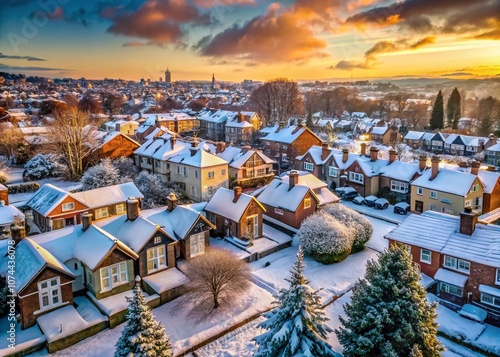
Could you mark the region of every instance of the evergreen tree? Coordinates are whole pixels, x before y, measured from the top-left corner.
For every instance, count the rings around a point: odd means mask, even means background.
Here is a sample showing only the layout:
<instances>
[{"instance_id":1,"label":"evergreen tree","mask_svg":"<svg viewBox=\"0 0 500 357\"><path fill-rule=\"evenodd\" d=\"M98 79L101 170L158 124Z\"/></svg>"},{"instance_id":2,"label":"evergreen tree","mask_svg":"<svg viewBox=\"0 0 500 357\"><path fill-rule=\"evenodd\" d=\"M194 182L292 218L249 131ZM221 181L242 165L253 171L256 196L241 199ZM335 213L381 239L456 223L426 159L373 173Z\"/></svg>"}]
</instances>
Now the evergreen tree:
<instances>
[{"instance_id":1,"label":"evergreen tree","mask_svg":"<svg viewBox=\"0 0 500 357\"><path fill-rule=\"evenodd\" d=\"M436 337L437 331L435 304L431 305L426 299L425 289L419 283L420 275L418 270L404 246L392 246L379 257L378 261L371 260L367 264L367 271L364 279L360 279L354 286L351 301L343 307L348 319L340 318L343 327L335 331L343 348L344 357L393 356L409 356L438 357L443 349Z\"/></svg>"},{"instance_id":2,"label":"evergreen tree","mask_svg":"<svg viewBox=\"0 0 500 357\"><path fill-rule=\"evenodd\" d=\"M458 122L461 116L461 97L459 92L457 88L455 87L452 92L447 102L446 112L447 116L447 123L452 125L452 129L458 129Z\"/></svg>"},{"instance_id":3,"label":"evergreen tree","mask_svg":"<svg viewBox=\"0 0 500 357\"><path fill-rule=\"evenodd\" d=\"M438 129L442 129L444 125L444 108L442 92L440 91L439 91L435 101L434 104L431 114L430 122L429 124L431 129L433 130Z\"/></svg>"},{"instance_id":4,"label":"evergreen tree","mask_svg":"<svg viewBox=\"0 0 500 357\"><path fill-rule=\"evenodd\" d=\"M121 336L116 344L115 357L171 357L172 354L170 341L162 324L155 320L155 318L146 302L146 299L140 286L140 277L137 277L132 297L127 299L129 304L128 307L127 322Z\"/></svg>"},{"instance_id":5,"label":"evergreen tree","mask_svg":"<svg viewBox=\"0 0 500 357\"><path fill-rule=\"evenodd\" d=\"M299 356L313 356L317 357L330 356L341 356L334 352L331 347L325 340L328 332L333 332L325 323L328 319L324 315L318 292L308 286L308 281L303 274L303 252L299 246L297 258L291 271L292 275L290 279L286 279L290 284L289 289L281 289L274 303L277 307L264 315L268 319L257 326L269 330L253 339L260 345L254 357L269 357L280 356L284 357Z\"/></svg>"}]
</instances>

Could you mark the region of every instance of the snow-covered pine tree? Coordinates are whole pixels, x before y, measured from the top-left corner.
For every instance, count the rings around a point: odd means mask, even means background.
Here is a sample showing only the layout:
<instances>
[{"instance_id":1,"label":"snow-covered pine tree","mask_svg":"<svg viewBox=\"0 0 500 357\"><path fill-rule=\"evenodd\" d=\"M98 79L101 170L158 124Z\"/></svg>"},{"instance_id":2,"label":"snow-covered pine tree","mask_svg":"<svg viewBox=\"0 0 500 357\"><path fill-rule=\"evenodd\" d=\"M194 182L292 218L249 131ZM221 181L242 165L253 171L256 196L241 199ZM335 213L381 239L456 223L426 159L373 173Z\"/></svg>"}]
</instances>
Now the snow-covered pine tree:
<instances>
[{"instance_id":1,"label":"snow-covered pine tree","mask_svg":"<svg viewBox=\"0 0 500 357\"><path fill-rule=\"evenodd\" d=\"M377 261L372 260L367 263L367 271L365 277L357 282L352 290L351 302L343 306L348 319L340 318L343 327L335 331L343 348L344 357L385 356L409 356L438 357L443 349L436 337L437 329L435 306L427 302L425 290L419 283L420 275L418 269L413 263L405 247L398 245L393 245L382 254Z\"/></svg>"},{"instance_id":2,"label":"snow-covered pine tree","mask_svg":"<svg viewBox=\"0 0 500 357\"><path fill-rule=\"evenodd\" d=\"M171 344L169 339L162 324L155 320L155 318L146 302L146 299L140 286L140 277L137 276L132 298L127 298L129 303L127 317L127 322L121 336L116 344L115 357L172 357Z\"/></svg>"},{"instance_id":3,"label":"snow-covered pine tree","mask_svg":"<svg viewBox=\"0 0 500 357\"><path fill-rule=\"evenodd\" d=\"M290 279L286 279L290 284L289 289L281 289L274 303L276 307L264 315L268 319L257 326L269 330L253 339L260 345L254 357L273 357L277 356L288 357L294 356L315 357L339 356L326 341L327 333L333 331L325 324L329 319L325 317L318 292L308 286L309 282L303 275L303 253L300 245L297 255L297 259L291 270L292 275Z\"/></svg>"}]
</instances>

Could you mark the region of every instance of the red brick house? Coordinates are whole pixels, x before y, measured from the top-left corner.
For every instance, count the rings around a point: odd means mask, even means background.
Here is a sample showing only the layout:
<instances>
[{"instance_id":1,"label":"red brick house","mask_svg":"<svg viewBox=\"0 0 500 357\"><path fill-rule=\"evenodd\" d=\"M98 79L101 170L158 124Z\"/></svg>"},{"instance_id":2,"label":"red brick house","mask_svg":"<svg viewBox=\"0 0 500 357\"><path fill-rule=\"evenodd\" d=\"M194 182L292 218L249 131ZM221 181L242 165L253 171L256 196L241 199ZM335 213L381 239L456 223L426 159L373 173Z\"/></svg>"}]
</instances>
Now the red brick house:
<instances>
[{"instance_id":1,"label":"red brick house","mask_svg":"<svg viewBox=\"0 0 500 357\"><path fill-rule=\"evenodd\" d=\"M462 212L459 217L435 212L427 211L420 215L410 215L406 220L384 237L389 240L389 244L400 243L407 245L414 262L418 264L422 273L434 279L432 290L441 299L441 303L457 310L465 303L477 305L488 312L488 321L500 325L500 254L497 249L500 245L500 230L498 226L478 223L476 214L470 208Z\"/></svg>"},{"instance_id":2,"label":"red brick house","mask_svg":"<svg viewBox=\"0 0 500 357\"><path fill-rule=\"evenodd\" d=\"M94 148L91 154L85 159L84 164L85 167L97 162L102 159L106 158L113 159L120 157L132 157L135 150L139 149L140 144L128 136L116 131L114 131L101 138L98 146Z\"/></svg>"}]
</instances>

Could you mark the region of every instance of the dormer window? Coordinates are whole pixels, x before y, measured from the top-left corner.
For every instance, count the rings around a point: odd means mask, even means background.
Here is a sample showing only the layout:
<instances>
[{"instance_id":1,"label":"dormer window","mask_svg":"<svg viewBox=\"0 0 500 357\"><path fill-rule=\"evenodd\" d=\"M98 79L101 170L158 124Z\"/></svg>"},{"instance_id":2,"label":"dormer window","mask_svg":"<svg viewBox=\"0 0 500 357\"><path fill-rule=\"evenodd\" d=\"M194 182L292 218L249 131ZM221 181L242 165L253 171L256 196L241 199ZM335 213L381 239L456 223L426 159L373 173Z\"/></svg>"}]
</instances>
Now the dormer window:
<instances>
[{"instance_id":1,"label":"dormer window","mask_svg":"<svg viewBox=\"0 0 500 357\"><path fill-rule=\"evenodd\" d=\"M63 212L67 211L74 210L75 207L74 202L70 202L68 203L62 204L62 210Z\"/></svg>"}]
</instances>

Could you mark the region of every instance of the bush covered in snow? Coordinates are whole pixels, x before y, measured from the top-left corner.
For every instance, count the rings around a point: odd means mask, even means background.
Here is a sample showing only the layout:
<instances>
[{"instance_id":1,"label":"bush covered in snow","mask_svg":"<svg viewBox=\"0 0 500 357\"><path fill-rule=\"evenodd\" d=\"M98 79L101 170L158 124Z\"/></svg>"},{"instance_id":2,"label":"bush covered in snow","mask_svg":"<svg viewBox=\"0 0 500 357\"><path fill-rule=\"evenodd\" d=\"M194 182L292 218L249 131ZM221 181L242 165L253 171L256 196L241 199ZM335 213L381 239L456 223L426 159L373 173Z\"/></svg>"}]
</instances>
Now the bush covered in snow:
<instances>
[{"instance_id":1,"label":"bush covered in snow","mask_svg":"<svg viewBox=\"0 0 500 357\"><path fill-rule=\"evenodd\" d=\"M53 177L59 177L64 176L67 169L59 163L57 155L49 154L37 154L25 164L24 168L23 177L23 181L30 181Z\"/></svg>"},{"instance_id":2,"label":"bush covered in snow","mask_svg":"<svg viewBox=\"0 0 500 357\"><path fill-rule=\"evenodd\" d=\"M305 253L313 256L316 260L325 264L329 264L338 262L344 260L351 252L354 239L353 231L347 227L347 225L337 219L329 213L323 210L315 213L304 220L298 233L300 243Z\"/></svg>"},{"instance_id":3,"label":"bush covered in snow","mask_svg":"<svg viewBox=\"0 0 500 357\"><path fill-rule=\"evenodd\" d=\"M149 173L146 171L142 171L134 181L135 185L144 196L142 204L142 208L145 209L153 208L166 205L167 201L166 200L170 193L174 193L178 198L180 203L182 203L182 199L184 195L178 184L172 183L163 183L158 175Z\"/></svg>"},{"instance_id":4,"label":"bush covered in snow","mask_svg":"<svg viewBox=\"0 0 500 357\"><path fill-rule=\"evenodd\" d=\"M6 163L4 159L0 159L0 184L4 184L6 183L8 178L7 171L8 169Z\"/></svg>"},{"instance_id":5,"label":"bush covered in snow","mask_svg":"<svg viewBox=\"0 0 500 357\"><path fill-rule=\"evenodd\" d=\"M118 175L122 178L123 182L133 181L139 173L139 168L134 165L134 161L130 158L126 157L120 157L112 160L112 165L118 170Z\"/></svg>"},{"instance_id":6,"label":"bush covered in snow","mask_svg":"<svg viewBox=\"0 0 500 357\"><path fill-rule=\"evenodd\" d=\"M81 179L82 189L84 191L90 190L103 187L115 185L121 183L122 181L117 169L112 165L111 159L104 159L98 164L88 169L83 175Z\"/></svg>"},{"instance_id":7,"label":"bush covered in snow","mask_svg":"<svg viewBox=\"0 0 500 357\"><path fill-rule=\"evenodd\" d=\"M345 225L352 232L353 238L352 253L358 252L364 249L365 243L370 239L373 232L373 227L370 221L357 212L341 204L333 204L325 207L324 211L330 214Z\"/></svg>"}]
</instances>

